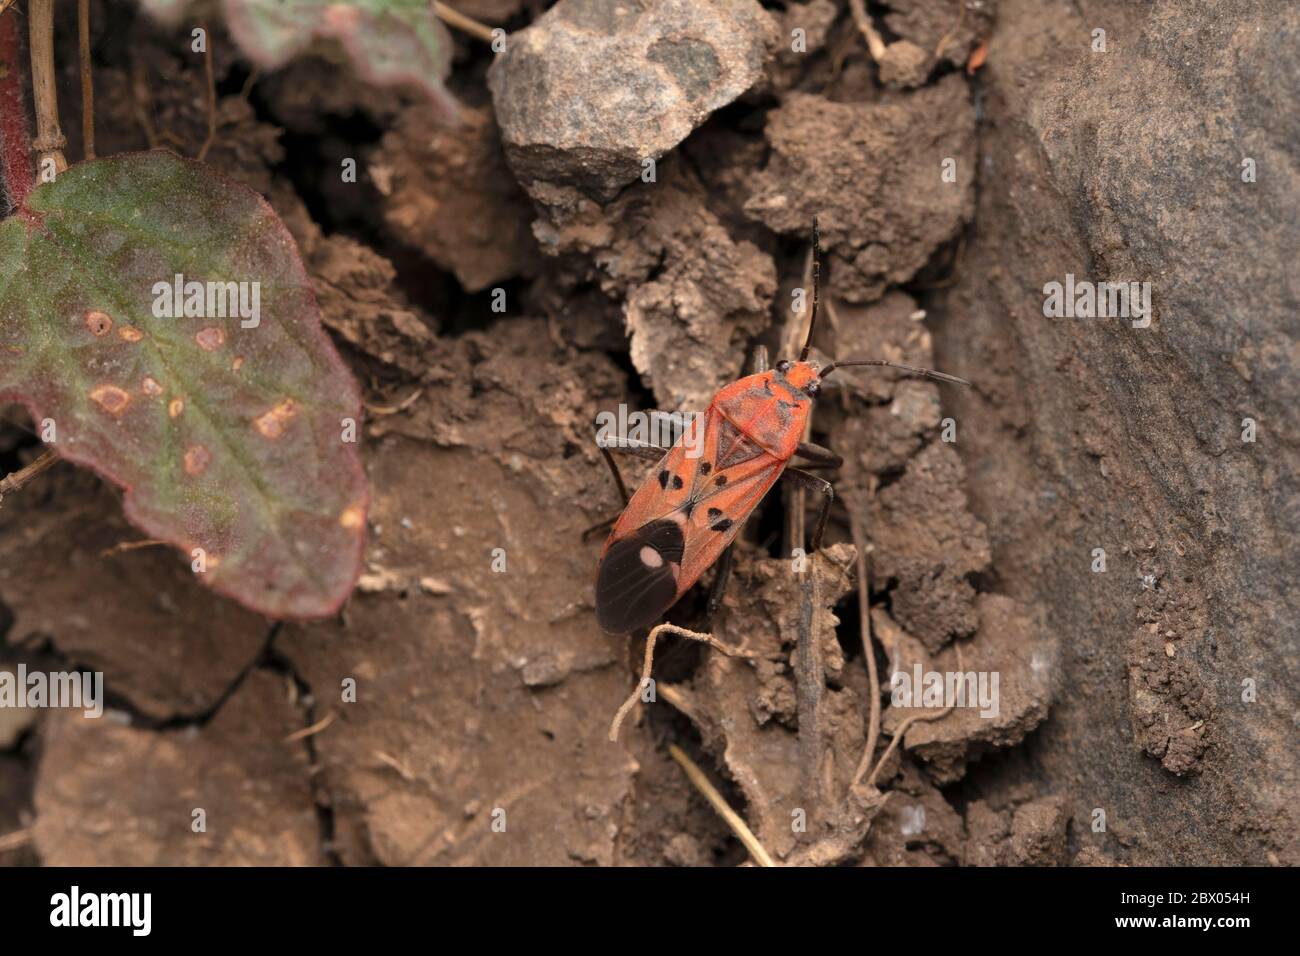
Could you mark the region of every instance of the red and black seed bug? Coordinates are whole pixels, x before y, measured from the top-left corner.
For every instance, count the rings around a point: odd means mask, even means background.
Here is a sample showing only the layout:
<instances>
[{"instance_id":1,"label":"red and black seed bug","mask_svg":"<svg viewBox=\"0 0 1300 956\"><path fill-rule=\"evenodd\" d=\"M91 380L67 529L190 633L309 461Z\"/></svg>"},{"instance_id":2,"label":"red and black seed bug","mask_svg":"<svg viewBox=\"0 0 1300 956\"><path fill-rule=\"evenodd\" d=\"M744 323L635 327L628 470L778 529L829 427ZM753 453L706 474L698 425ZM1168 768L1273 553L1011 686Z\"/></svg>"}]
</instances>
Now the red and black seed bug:
<instances>
[{"instance_id":1,"label":"red and black seed bug","mask_svg":"<svg viewBox=\"0 0 1300 956\"><path fill-rule=\"evenodd\" d=\"M824 497L811 542L812 551L818 550L834 496L832 484L790 464L797 455L813 466L836 467L843 461L831 450L801 441L821 380L841 366L889 366L948 383L970 384L956 376L880 360L835 361L820 369L808 360L819 304L820 252L816 218L813 222L813 299L809 325L799 359L764 368L719 390L703 416L702 454L689 454L686 433L669 449L641 446L608 446L659 461L653 472L629 500L611 460L626 506L615 522L600 557L595 592L598 622L607 633L627 633L653 624L723 555L711 605L715 609L726 577L728 549L748 517L778 479L794 480Z\"/></svg>"}]
</instances>

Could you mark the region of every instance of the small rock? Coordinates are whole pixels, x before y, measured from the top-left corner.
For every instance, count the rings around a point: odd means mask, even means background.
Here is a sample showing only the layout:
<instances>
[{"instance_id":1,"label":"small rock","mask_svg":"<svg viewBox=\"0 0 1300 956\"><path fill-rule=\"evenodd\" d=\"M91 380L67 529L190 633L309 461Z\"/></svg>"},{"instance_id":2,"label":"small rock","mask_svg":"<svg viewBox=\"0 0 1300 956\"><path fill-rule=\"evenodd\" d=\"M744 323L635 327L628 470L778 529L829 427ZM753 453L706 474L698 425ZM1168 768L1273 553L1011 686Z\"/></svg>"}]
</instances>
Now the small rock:
<instances>
[{"instance_id":1,"label":"small rock","mask_svg":"<svg viewBox=\"0 0 1300 956\"><path fill-rule=\"evenodd\" d=\"M1010 816L1007 812L994 809L987 802L978 800L970 803L966 810L965 821L968 837L965 847L964 866L995 866L1000 864L1000 852L1010 832Z\"/></svg>"},{"instance_id":2,"label":"small rock","mask_svg":"<svg viewBox=\"0 0 1300 956\"><path fill-rule=\"evenodd\" d=\"M488 76L508 162L521 183L533 194L539 183L573 186L592 198L607 202L642 173L644 160L657 159L677 145L713 111L733 101L760 79L777 31L774 22L755 0L644 0L639 4L620 4L597 0L562 0L529 27L509 37L506 51L495 59Z\"/></svg>"},{"instance_id":3,"label":"small rock","mask_svg":"<svg viewBox=\"0 0 1300 956\"><path fill-rule=\"evenodd\" d=\"M704 865L705 859L704 852L695 838L684 832L674 836L664 848L664 857L666 861L675 866L696 867Z\"/></svg>"},{"instance_id":4,"label":"small rock","mask_svg":"<svg viewBox=\"0 0 1300 956\"><path fill-rule=\"evenodd\" d=\"M373 567L360 575L357 584L357 589L363 593L378 593L388 590L399 590L405 585L402 576L398 573L382 567Z\"/></svg>"},{"instance_id":5,"label":"small rock","mask_svg":"<svg viewBox=\"0 0 1300 956\"><path fill-rule=\"evenodd\" d=\"M789 3L780 17L780 40L777 54L769 66L769 80L772 90L779 93L796 87L803 75L810 55L826 47L829 33L840 11L832 0L812 0L808 3Z\"/></svg>"},{"instance_id":6,"label":"small rock","mask_svg":"<svg viewBox=\"0 0 1300 956\"><path fill-rule=\"evenodd\" d=\"M1075 856L1071 864L1075 866L1096 867L1117 867L1122 865L1096 847L1083 847Z\"/></svg>"},{"instance_id":7,"label":"small rock","mask_svg":"<svg viewBox=\"0 0 1300 956\"><path fill-rule=\"evenodd\" d=\"M1064 799L1057 795L1029 802L1017 808L1013 816L1007 864L1021 866L1060 866L1066 864L1067 854L1066 826L1069 818Z\"/></svg>"},{"instance_id":8,"label":"small rock","mask_svg":"<svg viewBox=\"0 0 1300 956\"><path fill-rule=\"evenodd\" d=\"M572 661L566 656L563 660L558 654L545 653L525 662L521 668L521 676L526 686L536 688L552 686L564 680L572 668Z\"/></svg>"},{"instance_id":9,"label":"small rock","mask_svg":"<svg viewBox=\"0 0 1300 956\"><path fill-rule=\"evenodd\" d=\"M924 50L909 41L901 40L888 45L879 64L881 82L888 87L908 89L921 86L928 76L930 65L930 57Z\"/></svg>"}]
</instances>

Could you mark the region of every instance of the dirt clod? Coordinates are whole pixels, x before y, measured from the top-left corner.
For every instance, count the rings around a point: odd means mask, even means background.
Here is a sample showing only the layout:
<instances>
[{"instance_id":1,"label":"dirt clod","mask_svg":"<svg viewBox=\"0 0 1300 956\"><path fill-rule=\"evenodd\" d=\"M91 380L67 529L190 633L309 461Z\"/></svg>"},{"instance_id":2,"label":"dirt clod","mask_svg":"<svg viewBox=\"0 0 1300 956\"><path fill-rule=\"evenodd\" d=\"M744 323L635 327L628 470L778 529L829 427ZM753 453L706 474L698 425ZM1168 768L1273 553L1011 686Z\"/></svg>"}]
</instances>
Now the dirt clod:
<instances>
[{"instance_id":1,"label":"dirt clod","mask_svg":"<svg viewBox=\"0 0 1300 956\"><path fill-rule=\"evenodd\" d=\"M778 233L805 235L814 213L821 219L822 241L831 258L830 287L836 295L857 304L880 297L887 284L909 281L942 244L954 238L973 214L975 158L974 114L965 83L954 74L907 95L886 95L877 102L840 103L806 93L791 93L768 115L765 134L772 148L771 159L758 174L755 194L744 207L749 215Z\"/></svg>"},{"instance_id":2,"label":"dirt clod","mask_svg":"<svg viewBox=\"0 0 1300 956\"><path fill-rule=\"evenodd\" d=\"M302 727L302 717L286 696L286 685L279 675L254 670L209 725L161 732L135 728L67 711L52 711L43 731L45 751L36 785L35 843L43 861L52 865L256 865L275 866L318 865L325 862L309 779L308 759L302 743L288 743L283 738Z\"/></svg>"},{"instance_id":3,"label":"dirt clod","mask_svg":"<svg viewBox=\"0 0 1300 956\"><path fill-rule=\"evenodd\" d=\"M464 109L458 126L446 126L417 105L402 112L371 158L370 173L384 199L384 221L400 241L421 251L441 267L452 271L466 291L476 292L515 277L532 274L537 269L538 251L529 226L531 208L506 166L496 125L489 110Z\"/></svg>"}]
</instances>

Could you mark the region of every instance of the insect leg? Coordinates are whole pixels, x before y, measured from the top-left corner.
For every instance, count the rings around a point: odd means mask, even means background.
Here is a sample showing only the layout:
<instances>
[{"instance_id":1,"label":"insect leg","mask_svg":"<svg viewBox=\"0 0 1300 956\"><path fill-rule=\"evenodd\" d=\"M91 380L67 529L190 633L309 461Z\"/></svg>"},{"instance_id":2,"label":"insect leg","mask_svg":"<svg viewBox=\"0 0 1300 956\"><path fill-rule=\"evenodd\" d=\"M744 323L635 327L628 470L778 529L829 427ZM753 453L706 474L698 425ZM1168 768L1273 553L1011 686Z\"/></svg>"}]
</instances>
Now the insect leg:
<instances>
[{"instance_id":1,"label":"insect leg","mask_svg":"<svg viewBox=\"0 0 1300 956\"><path fill-rule=\"evenodd\" d=\"M615 461L608 448L603 445L598 443L598 447L614 478L625 507L631 499L620 471Z\"/></svg>"},{"instance_id":2,"label":"insect leg","mask_svg":"<svg viewBox=\"0 0 1300 956\"><path fill-rule=\"evenodd\" d=\"M582 532L581 539L584 543L592 537L611 528L618 519L619 515L615 515L586 529Z\"/></svg>"},{"instance_id":3,"label":"insect leg","mask_svg":"<svg viewBox=\"0 0 1300 956\"><path fill-rule=\"evenodd\" d=\"M730 577L733 561L734 544L727 547L722 553L716 564L717 571L711 586L709 596L706 613L706 619L710 622L721 604Z\"/></svg>"},{"instance_id":4,"label":"insect leg","mask_svg":"<svg viewBox=\"0 0 1300 956\"><path fill-rule=\"evenodd\" d=\"M651 461L659 461L670 450L657 445L644 444L640 445L620 445L598 446L607 452L612 451L629 454Z\"/></svg>"},{"instance_id":5,"label":"insect leg","mask_svg":"<svg viewBox=\"0 0 1300 956\"><path fill-rule=\"evenodd\" d=\"M619 488L619 493L623 500L623 506L627 507L631 497L628 493L628 487L623 480L623 472L619 471L619 463L615 462L614 455L610 455L610 450L623 451L641 458L652 458L656 462L663 457L664 451L657 445L644 446L640 445L612 445L607 447L598 442L594 445L601 449L601 456L610 468L610 472L614 477L614 482ZM586 541L597 532L608 531L620 517L614 514L614 518L607 518L582 532L582 540Z\"/></svg>"},{"instance_id":6,"label":"insect leg","mask_svg":"<svg viewBox=\"0 0 1300 956\"><path fill-rule=\"evenodd\" d=\"M796 450L796 455L808 460L801 465L806 468L816 467L821 468L837 468L843 464L843 458L832 450L813 443L800 442Z\"/></svg>"},{"instance_id":7,"label":"insect leg","mask_svg":"<svg viewBox=\"0 0 1300 956\"><path fill-rule=\"evenodd\" d=\"M758 345L754 353L753 360L753 373L758 374L768 370L768 356L766 346Z\"/></svg>"},{"instance_id":8,"label":"insect leg","mask_svg":"<svg viewBox=\"0 0 1300 956\"><path fill-rule=\"evenodd\" d=\"M833 486L826 480L797 468L789 467L782 474L782 479L788 479L805 488L825 495L823 503L811 542L811 551L815 552L820 549L823 534L834 498Z\"/></svg>"},{"instance_id":9,"label":"insect leg","mask_svg":"<svg viewBox=\"0 0 1300 956\"><path fill-rule=\"evenodd\" d=\"M597 441L597 446L611 471L625 506L631 498L616 462L611 454L611 450L623 452L650 460L659 461L667 451L657 446L606 446ZM585 529L580 537L584 542L597 533L607 530L617 521L619 514Z\"/></svg>"}]
</instances>

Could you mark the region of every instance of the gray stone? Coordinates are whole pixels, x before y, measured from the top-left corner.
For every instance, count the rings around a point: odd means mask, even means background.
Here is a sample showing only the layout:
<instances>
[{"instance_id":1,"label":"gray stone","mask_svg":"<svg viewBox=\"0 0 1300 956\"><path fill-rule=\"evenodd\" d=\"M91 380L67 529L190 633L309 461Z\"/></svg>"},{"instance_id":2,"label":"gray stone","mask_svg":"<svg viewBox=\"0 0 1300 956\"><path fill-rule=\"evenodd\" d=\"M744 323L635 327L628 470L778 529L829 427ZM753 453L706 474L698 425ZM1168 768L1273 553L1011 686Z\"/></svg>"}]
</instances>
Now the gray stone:
<instances>
[{"instance_id":1,"label":"gray stone","mask_svg":"<svg viewBox=\"0 0 1300 956\"><path fill-rule=\"evenodd\" d=\"M1035 0L1001 0L987 67L979 74L986 118L981 131L979 227L964 251L958 280L941 309L934 343L947 371L973 378L976 388L949 392L976 513L987 526L1001 588L1017 600L1046 608L1048 628L1059 636L1058 693L1023 774L1010 767L984 799L1006 803L1022 781L1059 781L1078 832L1118 862L1133 865L1296 865L1300 860L1294 676L1300 666L1300 597L1295 570L1300 560L1300 377L1297 373L1296 250L1300 245L1299 113L1284 106L1300 96L1294 51L1300 16L1295 5L1217 0L1197 5L1107 3L1045 21ZM1043 286L1069 274L1080 280L1149 281L1154 315L1145 329L1122 318L1046 319ZM1108 52L1092 52L1092 30L1105 23ZM1107 573L1092 573L1090 553L1105 548ZM1260 438L1241 440L1246 417L1260 422ZM1105 813L1106 832L1090 831L1097 810ZM1242 699L1249 678L1258 699Z\"/></svg>"},{"instance_id":2,"label":"gray stone","mask_svg":"<svg viewBox=\"0 0 1300 956\"><path fill-rule=\"evenodd\" d=\"M760 80L777 35L773 19L753 0L624 0L563 0L529 27L508 38L506 49L491 66L488 78L509 164L520 182L532 192L536 183L573 186L600 202L612 199L621 188L641 176L645 159L657 159L678 144L713 111L731 102Z\"/></svg>"}]
</instances>

